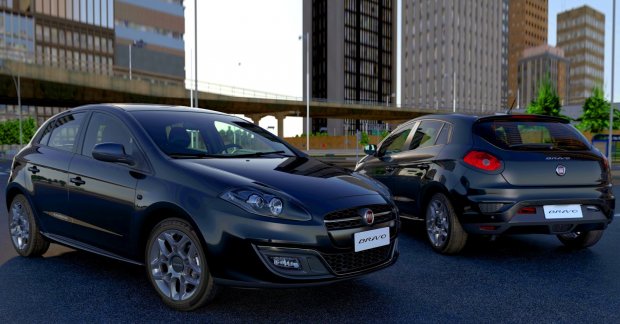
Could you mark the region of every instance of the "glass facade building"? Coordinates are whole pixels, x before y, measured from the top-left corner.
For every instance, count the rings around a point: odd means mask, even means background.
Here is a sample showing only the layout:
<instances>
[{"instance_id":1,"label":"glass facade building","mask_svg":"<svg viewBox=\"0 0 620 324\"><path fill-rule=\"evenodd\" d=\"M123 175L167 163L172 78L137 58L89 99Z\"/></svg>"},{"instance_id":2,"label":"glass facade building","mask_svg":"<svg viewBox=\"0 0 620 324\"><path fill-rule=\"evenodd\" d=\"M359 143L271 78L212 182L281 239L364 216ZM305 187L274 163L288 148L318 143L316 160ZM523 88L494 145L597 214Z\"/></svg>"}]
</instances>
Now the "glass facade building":
<instances>
[{"instance_id":1,"label":"glass facade building","mask_svg":"<svg viewBox=\"0 0 620 324\"><path fill-rule=\"evenodd\" d=\"M115 75L128 78L131 59L132 79L141 79L153 82L169 82L182 83L185 78L185 59L184 30L185 26L183 0L114 0L116 9L114 21L115 37Z\"/></svg>"},{"instance_id":2,"label":"glass facade building","mask_svg":"<svg viewBox=\"0 0 620 324\"><path fill-rule=\"evenodd\" d=\"M314 99L342 102L369 102L393 104L396 80L396 44L395 40L396 30L396 0L349 0L339 1L317 0L304 0L304 33L309 32L311 36L311 88L310 93ZM354 134L357 130L376 133L387 129L381 121L346 119L342 120L322 119L314 118L312 122L312 132L327 131L331 134Z\"/></svg>"},{"instance_id":3,"label":"glass facade building","mask_svg":"<svg viewBox=\"0 0 620 324\"><path fill-rule=\"evenodd\" d=\"M98 74L111 75L113 70L114 50L114 0L34 0L33 15L35 19L35 28L36 50L35 55L37 63L49 66L55 66L65 69L81 71Z\"/></svg>"},{"instance_id":4,"label":"glass facade building","mask_svg":"<svg viewBox=\"0 0 620 324\"><path fill-rule=\"evenodd\" d=\"M584 6L560 13L557 17L557 46L564 50L565 57L570 61L570 69L569 104L582 105L591 94L595 86L603 87L604 75L604 33L605 15L588 6Z\"/></svg>"},{"instance_id":5,"label":"glass facade building","mask_svg":"<svg viewBox=\"0 0 620 324\"><path fill-rule=\"evenodd\" d=\"M0 3L0 58L9 59L32 63L34 59L35 38L34 37L34 19L30 16L20 13L14 12L7 10L10 2L5 1Z\"/></svg>"}]
</instances>

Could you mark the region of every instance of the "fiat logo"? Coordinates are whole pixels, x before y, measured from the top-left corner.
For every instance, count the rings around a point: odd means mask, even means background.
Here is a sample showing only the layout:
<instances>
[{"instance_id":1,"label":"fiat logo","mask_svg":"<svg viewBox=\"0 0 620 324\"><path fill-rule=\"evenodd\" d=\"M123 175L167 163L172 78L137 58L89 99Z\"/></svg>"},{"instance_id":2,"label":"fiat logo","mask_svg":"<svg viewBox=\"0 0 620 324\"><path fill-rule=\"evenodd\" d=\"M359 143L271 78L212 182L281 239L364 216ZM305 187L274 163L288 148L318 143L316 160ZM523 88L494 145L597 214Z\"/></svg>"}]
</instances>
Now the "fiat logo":
<instances>
[{"instance_id":1,"label":"fiat logo","mask_svg":"<svg viewBox=\"0 0 620 324\"><path fill-rule=\"evenodd\" d=\"M361 210L360 213L362 220L366 225L372 225L374 222L374 214L372 211L372 210L366 208Z\"/></svg>"},{"instance_id":2,"label":"fiat logo","mask_svg":"<svg viewBox=\"0 0 620 324\"><path fill-rule=\"evenodd\" d=\"M558 165L556 168L556 174L559 176L564 176L566 172L566 167L562 165Z\"/></svg>"}]
</instances>

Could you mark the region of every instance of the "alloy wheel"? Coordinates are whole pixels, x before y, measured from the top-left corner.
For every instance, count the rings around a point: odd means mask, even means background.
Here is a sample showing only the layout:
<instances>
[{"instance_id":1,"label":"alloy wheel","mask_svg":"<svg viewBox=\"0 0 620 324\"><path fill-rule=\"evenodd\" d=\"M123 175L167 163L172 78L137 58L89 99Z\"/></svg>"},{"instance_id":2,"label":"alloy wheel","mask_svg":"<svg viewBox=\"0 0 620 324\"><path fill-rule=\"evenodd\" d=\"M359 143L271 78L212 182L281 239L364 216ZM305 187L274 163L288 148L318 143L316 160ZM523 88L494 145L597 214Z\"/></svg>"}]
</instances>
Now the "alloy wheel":
<instances>
[{"instance_id":1,"label":"alloy wheel","mask_svg":"<svg viewBox=\"0 0 620 324\"><path fill-rule=\"evenodd\" d=\"M19 200L15 200L11 206L11 220L9 226L11 238L13 242L14 246L20 250L25 250L30 242L30 224L26 213L25 208Z\"/></svg>"},{"instance_id":2,"label":"alloy wheel","mask_svg":"<svg viewBox=\"0 0 620 324\"><path fill-rule=\"evenodd\" d=\"M202 261L197 246L198 243L193 241L187 234L180 231L171 229L162 232L152 242L148 256L150 271L156 286L162 294L174 301L184 301L191 298L195 295L200 284L202 272L201 267Z\"/></svg>"},{"instance_id":3,"label":"alloy wheel","mask_svg":"<svg viewBox=\"0 0 620 324\"><path fill-rule=\"evenodd\" d=\"M432 199L428 207L426 219L426 226L428 235L432 245L439 247L443 246L446 242L448 238L449 227L448 212L447 206L441 201L437 199Z\"/></svg>"}]
</instances>

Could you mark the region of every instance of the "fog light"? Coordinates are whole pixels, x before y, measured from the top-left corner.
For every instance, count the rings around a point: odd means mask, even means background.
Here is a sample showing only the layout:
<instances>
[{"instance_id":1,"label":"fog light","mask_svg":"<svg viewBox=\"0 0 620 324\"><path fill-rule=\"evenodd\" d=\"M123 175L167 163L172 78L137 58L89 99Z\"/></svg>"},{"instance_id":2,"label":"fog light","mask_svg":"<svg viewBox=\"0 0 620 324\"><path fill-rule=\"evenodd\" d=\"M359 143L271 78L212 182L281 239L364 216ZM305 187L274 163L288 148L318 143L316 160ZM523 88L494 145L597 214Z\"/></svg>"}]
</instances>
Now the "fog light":
<instances>
[{"instance_id":1,"label":"fog light","mask_svg":"<svg viewBox=\"0 0 620 324\"><path fill-rule=\"evenodd\" d=\"M269 257L269 258L272 262L274 266L281 268L292 270L301 270L302 268L301 263L299 259L294 257L281 257L277 256L275 257Z\"/></svg>"}]
</instances>

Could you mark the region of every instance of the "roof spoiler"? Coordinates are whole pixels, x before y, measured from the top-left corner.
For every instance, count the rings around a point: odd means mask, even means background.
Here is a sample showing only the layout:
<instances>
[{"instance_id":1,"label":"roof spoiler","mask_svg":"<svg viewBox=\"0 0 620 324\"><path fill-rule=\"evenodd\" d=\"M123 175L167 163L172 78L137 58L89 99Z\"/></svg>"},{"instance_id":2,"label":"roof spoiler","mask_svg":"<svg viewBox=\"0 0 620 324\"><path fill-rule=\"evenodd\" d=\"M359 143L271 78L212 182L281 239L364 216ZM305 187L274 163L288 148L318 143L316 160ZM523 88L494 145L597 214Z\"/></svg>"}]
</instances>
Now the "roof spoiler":
<instances>
[{"instance_id":1,"label":"roof spoiler","mask_svg":"<svg viewBox=\"0 0 620 324\"><path fill-rule=\"evenodd\" d=\"M543 121L553 122L557 122L567 124L570 122L568 119L560 117L542 115L522 114L512 115L505 114L501 115L494 115L482 117L477 120L476 123L480 122L493 121L518 121L516 120L525 121L538 121L545 122Z\"/></svg>"}]
</instances>

